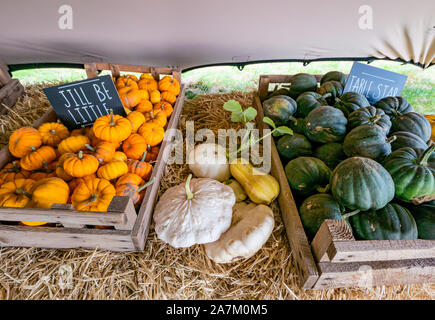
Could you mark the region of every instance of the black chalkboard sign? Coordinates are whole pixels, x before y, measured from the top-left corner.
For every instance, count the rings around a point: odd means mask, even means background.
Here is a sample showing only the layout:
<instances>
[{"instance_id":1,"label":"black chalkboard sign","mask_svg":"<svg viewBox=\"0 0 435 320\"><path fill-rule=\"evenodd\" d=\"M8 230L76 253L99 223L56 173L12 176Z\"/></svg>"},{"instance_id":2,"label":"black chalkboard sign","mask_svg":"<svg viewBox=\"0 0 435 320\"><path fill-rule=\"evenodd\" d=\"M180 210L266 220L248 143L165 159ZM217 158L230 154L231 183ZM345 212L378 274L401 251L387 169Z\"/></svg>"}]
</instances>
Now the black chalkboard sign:
<instances>
[{"instance_id":1,"label":"black chalkboard sign","mask_svg":"<svg viewBox=\"0 0 435 320\"><path fill-rule=\"evenodd\" d=\"M104 115L109 114L109 110L113 109L114 114L125 116L125 111L114 84L110 75L107 75L91 79L64 84L59 86L55 86L43 89L44 92L59 118L69 129L74 129L92 125L97 118Z\"/></svg>"}]
</instances>

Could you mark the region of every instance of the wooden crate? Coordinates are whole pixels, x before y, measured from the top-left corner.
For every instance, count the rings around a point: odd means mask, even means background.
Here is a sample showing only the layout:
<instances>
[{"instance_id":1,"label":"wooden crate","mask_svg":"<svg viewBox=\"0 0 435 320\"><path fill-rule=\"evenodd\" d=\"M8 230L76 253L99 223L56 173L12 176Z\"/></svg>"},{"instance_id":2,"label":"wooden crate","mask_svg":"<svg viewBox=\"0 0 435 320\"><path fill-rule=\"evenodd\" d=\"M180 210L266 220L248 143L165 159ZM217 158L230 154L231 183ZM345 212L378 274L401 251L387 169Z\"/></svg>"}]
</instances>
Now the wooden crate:
<instances>
[{"instance_id":1,"label":"wooden crate","mask_svg":"<svg viewBox=\"0 0 435 320\"><path fill-rule=\"evenodd\" d=\"M18 98L24 94L24 88L21 84L18 79L12 79L9 74L7 65L3 63L0 63L0 115L8 113L8 109L4 107L5 104L8 108L14 106Z\"/></svg>"},{"instance_id":2,"label":"wooden crate","mask_svg":"<svg viewBox=\"0 0 435 320\"><path fill-rule=\"evenodd\" d=\"M271 173L279 182L281 190L278 200L283 221L298 273L301 286L306 289L320 289L344 287L360 287L414 283L435 283L435 241L431 240L356 241L352 234L351 229L345 221L331 220L325 220L310 244L303 228L296 204L286 177L285 172L274 142L272 141L272 149ZM290 75L265 75L260 76L258 94L255 99L258 112L257 125L260 130L268 127L262 120L264 115L261 101L269 94L269 84L278 84L289 83Z\"/></svg>"},{"instance_id":3,"label":"wooden crate","mask_svg":"<svg viewBox=\"0 0 435 320\"><path fill-rule=\"evenodd\" d=\"M40 226L36 227L0 224L0 246L34 247L53 248L96 248L114 251L143 251L161 178L168 158L170 154L172 141L175 133L171 128L177 128L178 121L183 107L184 89L182 84L181 92L174 105L174 110L169 121L164 139L150 179L154 179L154 183L147 188L143 201L137 213L130 198L115 196L109 206L107 213L76 211L71 205L55 204L51 209L15 208L0 207L0 221L42 221L55 224L59 227ZM95 64L85 65L86 70L89 77L97 76L97 70L111 70L114 76L118 76L120 71L144 73L151 72L157 80L161 75L172 75L179 79L180 75L179 71L168 68L158 68L104 64ZM44 122L56 121L57 117L52 108L33 124L36 128ZM0 168L13 159L7 147L0 150ZM113 226L114 229L92 229L85 226Z\"/></svg>"}]
</instances>

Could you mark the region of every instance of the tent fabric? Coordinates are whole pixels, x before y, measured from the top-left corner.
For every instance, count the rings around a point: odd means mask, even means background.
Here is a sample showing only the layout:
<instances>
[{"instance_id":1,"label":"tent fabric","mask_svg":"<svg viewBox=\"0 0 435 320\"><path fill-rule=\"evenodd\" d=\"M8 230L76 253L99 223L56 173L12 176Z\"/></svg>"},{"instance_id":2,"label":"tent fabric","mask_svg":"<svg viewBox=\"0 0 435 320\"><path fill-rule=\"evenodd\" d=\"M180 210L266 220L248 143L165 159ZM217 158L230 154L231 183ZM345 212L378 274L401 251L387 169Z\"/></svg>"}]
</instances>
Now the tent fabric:
<instances>
[{"instance_id":1,"label":"tent fabric","mask_svg":"<svg viewBox=\"0 0 435 320\"><path fill-rule=\"evenodd\" d=\"M157 1L141 0L120 1L84 0L72 0L68 1L48 0L29 1L23 0L2 0L0 10L0 60L9 64L36 63L70 63L103 62L157 66L173 66L183 69L204 65L253 61L286 59L363 58L368 57L398 59L428 66L435 63L435 0L385 0L381 1L333 0L328 1L250 0L161 0ZM72 7L72 29L60 29L59 21L64 14L58 10L66 3ZM370 12L367 16L367 8L372 14L372 28L361 28L361 22L370 21Z\"/></svg>"}]
</instances>

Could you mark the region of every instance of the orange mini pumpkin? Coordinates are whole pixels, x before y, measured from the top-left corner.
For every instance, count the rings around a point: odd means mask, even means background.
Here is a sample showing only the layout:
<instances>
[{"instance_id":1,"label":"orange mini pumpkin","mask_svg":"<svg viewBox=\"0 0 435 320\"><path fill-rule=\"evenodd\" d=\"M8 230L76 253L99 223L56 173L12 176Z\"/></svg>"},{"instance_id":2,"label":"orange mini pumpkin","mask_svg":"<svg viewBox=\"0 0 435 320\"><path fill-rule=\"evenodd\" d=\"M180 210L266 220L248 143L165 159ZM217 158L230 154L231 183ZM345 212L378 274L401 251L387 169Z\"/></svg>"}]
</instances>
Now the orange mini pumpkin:
<instances>
[{"instance_id":1,"label":"orange mini pumpkin","mask_svg":"<svg viewBox=\"0 0 435 320\"><path fill-rule=\"evenodd\" d=\"M173 93L176 97L180 92L180 85L178 81L178 80L173 77L169 76L165 76L158 82L159 90L163 92L166 91Z\"/></svg>"},{"instance_id":2,"label":"orange mini pumpkin","mask_svg":"<svg viewBox=\"0 0 435 320\"><path fill-rule=\"evenodd\" d=\"M79 151L78 155L73 155L66 158L63 164L64 169L67 174L73 177L82 177L90 175L97 171L99 165L99 161L94 156L87 154L83 154L83 151Z\"/></svg>"},{"instance_id":3,"label":"orange mini pumpkin","mask_svg":"<svg viewBox=\"0 0 435 320\"><path fill-rule=\"evenodd\" d=\"M142 157L141 160L129 159L127 161L128 168L128 172L131 173L135 174L139 176L145 180L148 180L151 175L152 171L153 168L151 164L145 161L148 152L144 152Z\"/></svg>"},{"instance_id":4,"label":"orange mini pumpkin","mask_svg":"<svg viewBox=\"0 0 435 320\"><path fill-rule=\"evenodd\" d=\"M161 93L161 99L170 103L170 104L174 104L176 101L176 95L171 92L167 91L165 91Z\"/></svg>"},{"instance_id":5,"label":"orange mini pumpkin","mask_svg":"<svg viewBox=\"0 0 435 320\"><path fill-rule=\"evenodd\" d=\"M128 172L128 168L127 164L123 161L111 161L98 169L97 174L98 177L101 178L108 180L112 180L117 178L127 173Z\"/></svg>"},{"instance_id":6,"label":"orange mini pumpkin","mask_svg":"<svg viewBox=\"0 0 435 320\"><path fill-rule=\"evenodd\" d=\"M73 192L76 187L81 183L88 180L97 178L95 173L90 175L79 178L75 178L68 183L70 188L70 191Z\"/></svg>"},{"instance_id":7,"label":"orange mini pumpkin","mask_svg":"<svg viewBox=\"0 0 435 320\"><path fill-rule=\"evenodd\" d=\"M95 148L89 145L85 146L90 150L94 152L93 154L99 162L100 163L106 163L112 160L114 154L116 149L116 145L110 142L106 142L105 141L98 143L95 147Z\"/></svg>"},{"instance_id":8,"label":"orange mini pumpkin","mask_svg":"<svg viewBox=\"0 0 435 320\"><path fill-rule=\"evenodd\" d=\"M125 161L127 160L127 156L125 155L126 154L120 151L116 151L112 159L112 161Z\"/></svg>"},{"instance_id":9,"label":"orange mini pumpkin","mask_svg":"<svg viewBox=\"0 0 435 320\"><path fill-rule=\"evenodd\" d=\"M150 99L151 103L155 104L160 102L161 100L161 98L160 91L156 90L152 90L151 92L150 90L149 96L150 94Z\"/></svg>"},{"instance_id":10,"label":"orange mini pumpkin","mask_svg":"<svg viewBox=\"0 0 435 320\"><path fill-rule=\"evenodd\" d=\"M116 193L114 186L107 180L103 179L96 178L92 178L84 181L79 184L74 190L72 194L71 199L73 205L77 210L86 211L93 211L106 212L112 200Z\"/></svg>"},{"instance_id":11,"label":"orange mini pumpkin","mask_svg":"<svg viewBox=\"0 0 435 320\"><path fill-rule=\"evenodd\" d=\"M66 126L65 127L62 123L56 122L49 122L42 124L38 129L41 135L43 145L56 146L61 142L61 141L69 136L69 132Z\"/></svg>"},{"instance_id":12,"label":"orange mini pumpkin","mask_svg":"<svg viewBox=\"0 0 435 320\"><path fill-rule=\"evenodd\" d=\"M31 195L30 191L35 181L31 179L18 179L13 181L10 181L0 186L0 207L25 207L29 203L31 199Z\"/></svg>"},{"instance_id":13,"label":"orange mini pumpkin","mask_svg":"<svg viewBox=\"0 0 435 320\"><path fill-rule=\"evenodd\" d=\"M158 146L152 146L148 145L147 148L147 153L145 159L146 162L154 161L157 159L160 149L160 147Z\"/></svg>"},{"instance_id":14,"label":"orange mini pumpkin","mask_svg":"<svg viewBox=\"0 0 435 320\"><path fill-rule=\"evenodd\" d=\"M147 148L147 144L145 140L141 135L137 134L132 134L128 139L124 141L122 148L123 148L123 152L127 155L128 158L136 159L140 159L144 152L145 152Z\"/></svg>"},{"instance_id":15,"label":"orange mini pumpkin","mask_svg":"<svg viewBox=\"0 0 435 320\"><path fill-rule=\"evenodd\" d=\"M116 186L118 186L124 184L131 184L140 185L144 183L144 180L139 176L133 173L127 173L118 178L118 179L115 185Z\"/></svg>"},{"instance_id":16,"label":"orange mini pumpkin","mask_svg":"<svg viewBox=\"0 0 435 320\"><path fill-rule=\"evenodd\" d=\"M120 98L125 108L132 109L138 105L141 101L142 100L147 100L149 99L149 95L147 90L136 89L132 89L128 91L128 92L120 94Z\"/></svg>"},{"instance_id":17,"label":"orange mini pumpkin","mask_svg":"<svg viewBox=\"0 0 435 320\"><path fill-rule=\"evenodd\" d=\"M0 186L4 183L18 179L27 179L31 174L31 172L23 169L20 165L20 161L12 161L12 162L6 165L0 172Z\"/></svg>"},{"instance_id":18,"label":"orange mini pumpkin","mask_svg":"<svg viewBox=\"0 0 435 320\"><path fill-rule=\"evenodd\" d=\"M132 111L132 112L128 114L127 118L130 122L132 127L132 133L136 133L139 128L146 120L144 115L140 112L136 111Z\"/></svg>"},{"instance_id":19,"label":"orange mini pumpkin","mask_svg":"<svg viewBox=\"0 0 435 320\"><path fill-rule=\"evenodd\" d=\"M33 151L25 156L20 160L20 164L22 168L29 171L41 169L42 168L49 163L50 163L56 159L56 152L52 147L48 146L43 146L38 149L31 147Z\"/></svg>"},{"instance_id":20,"label":"orange mini pumpkin","mask_svg":"<svg viewBox=\"0 0 435 320\"><path fill-rule=\"evenodd\" d=\"M154 123L162 127L164 127L167 123L167 119L165 113L160 111L161 110L157 110L153 109L155 110L149 112L145 114L145 122L148 123Z\"/></svg>"},{"instance_id":21,"label":"orange mini pumpkin","mask_svg":"<svg viewBox=\"0 0 435 320\"><path fill-rule=\"evenodd\" d=\"M141 102L136 106L135 111L137 111L143 113L149 112L153 110L153 106L151 102L148 100L141 100Z\"/></svg>"},{"instance_id":22,"label":"orange mini pumpkin","mask_svg":"<svg viewBox=\"0 0 435 320\"><path fill-rule=\"evenodd\" d=\"M30 127L24 127L14 131L11 135L9 139L9 144L8 146L9 150L14 157L21 158L32 151L32 147L36 149L42 145L42 139L41 135L37 129Z\"/></svg>"},{"instance_id":23,"label":"orange mini pumpkin","mask_svg":"<svg viewBox=\"0 0 435 320\"><path fill-rule=\"evenodd\" d=\"M142 75L141 73L140 79L154 79L153 75L149 73L143 73Z\"/></svg>"},{"instance_id":24,"label":"orange mini pumpkin","mask_svg":"<svg viewBox=\"0 0 435 320\"><path fill-rule=\"evenodd\" d=\"M173 108L171 104L165 101L161 101L161 102L154 104L153 109L156 112L163 112L168 119L171 115L173 111Z\"/></svg>"},{"instance_id":25,"label":"orange mini pumpkin","mask_svg":"<svg viewBox=\"0 0 435 320\"><path fill-rule=\"evenodd\" d=\"M165 131L162 126L159 125L155 123L147 122L146 123L142 125L139 129L138 133L145 139L146 144L151 146L155 146L162 142L162 141L164 137Z\"/></svg>"},{"instance_id":26,"label":"orange mini pumpkin","mask_svg":"<svg viewBox=\"0 0 435 320\"><path fill-rule=\"evenodd\" d=\"M60 154L71 153L77 153L78 151L86 149L86 144L90 144L90 141L88 137L83 135L74 135L62 140L58 146L58 150Z\"/></svg>"},{"instance_id":27,"label":"orange mini pumpkin","mask_svg":"<svg viewBox=\"0 0 435 320\"><path fill-rule=\"evenodd\" d=\"M121 184L117 184L116 189L116 195L121 196L127 196L131 198L134 204L138 204L141 200L143 197L145 188L146 188L154 182L154 178L143 185L141 186L137 185L139 184L127 183Z\"/></svg>"},{"instance_id":28,"label":"orange mini pumpkin","mask_svg":"<svg viewBox=\"0 0 435 320\"><path fill-rule=\"evenodd\" d=\"M114 115L112 109L110 109L110 114L100 117L95 121L92 129L96 137L102 140L112 142L120 142L128 138L132 131L131 124L129 120L119 115Z\"/></svg>"},{"instance_id":29,"label":"orange mini pumpkin","mask_svg":"<svg viewBox=\"0 0 435 320\"><path fill-rule=\"evenodd\" d=\"M151 76L151 78L146 78L139 80L138 85L139 89L141 89L149 91L157 90L158 88L158 84L156 80Z\"/></svg>"}]
</instances>

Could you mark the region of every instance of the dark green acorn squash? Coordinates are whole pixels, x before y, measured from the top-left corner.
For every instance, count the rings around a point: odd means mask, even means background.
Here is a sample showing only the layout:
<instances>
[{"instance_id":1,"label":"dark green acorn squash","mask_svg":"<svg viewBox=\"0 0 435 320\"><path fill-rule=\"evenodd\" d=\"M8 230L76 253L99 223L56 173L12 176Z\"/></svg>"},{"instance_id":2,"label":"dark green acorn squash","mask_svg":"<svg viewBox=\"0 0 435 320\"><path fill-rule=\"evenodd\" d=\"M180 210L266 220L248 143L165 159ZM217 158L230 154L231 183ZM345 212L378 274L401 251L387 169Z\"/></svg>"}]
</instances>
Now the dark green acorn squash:
<instances>
[{"instance_id":1,"label":"dark green acorn squash","mask_svg":"<svg viewBox=\"0 0 435 320\"><path fill-rule=\"evenodd\" d=\"M345 74L341 72L337 71L331 71L323 75L320 81L320 85L321 85L326 82L331 81L337 81L341 83L344 89L347 79L347 78Z\"/></svg>"},{"instance_id":2,"label":"dark green acorn squash","mask_svg":"<svg viewBox=\"0 0 435 320\"><path fill-rule=\"evenodd\" d=\"M343 149L346 155L350 157L355 156L359 156L369 158L376 160L382 160L391 153L391 147L390 142L395 139L395 137L387 138L387 137L381 127L375 125L365 124L352 129L345 137L343 145Z\"/></svg>"},{"instance_id":3,"label":"dark green acorn squash","mask_svg":"<svg viewBox=\"0 0 435 320\"><path fill-rule=\"evenodd\" d=\"M295 99L301 94L308 91L316 91L317 89L317 82L316 78L312 75L305 73L300 73L293 75L290 79L289 92L290 96Z\"/></svg>"},{"instance_id":4,"label":"dark green acorn squash","mask_svg":"<svg viewBox=\"0 0 435 320\"><path fill-rule=\"evenodd\" d=\"M319 192L325 192L328 190L328 186L331 170L319 159L312 157L299 157L292 160L285 166L285 172L291 188L300 194L307 195Z\"/></svg>"},{"instance_id":5,"label":"dark green acorn squash","mask_svg":"<svg viewBox=\"0 0 435 320\"><path fill-rule=\"evenodd\" d=\"M328 105L328 102L320 94L313 92L304 92L296 99L297 105L297 110L295 114L295 117L301 118L305 118L312 110L318 107Z\"/></svg>"},{"instance_id":6,"label":"dark green acorn squash","mask_svg":"<svg viewBox=\"0 0 435 320\"><path fill-rule=\"evenodd\" d=\"M305 119L305 135L312 141L323 143L342 141L345 136L346 132L347 119L339 109L329 106L321 106L311 111Z\"/></svg>"},{"instance_id":7,"label":"dark green acorn squash","mask_svg":"<svg viewBox=\"0 0 435 320\"><path fill-rule=\"evenodd\" d=\"M408 208L415 220L417 225L418 233L418 237L421 239L431 240L435 240L435 200L425 203L418 206L409 206Z\"/></svg>"},{"instance_id":8,"label":"dark green acorn squash","mask_svg":"<svg viewBox=\"0 0 435 320\"><path fill-rule=\"evenodd\" d=\"M405 131L410 132L420 137L422 140L427 141L431 138L431 126L429 121L422 115L418 113L414 112L408 112L408 113L396 117L392 120L392 124L391 133L399 131Z\"/></svg>"},{"instance_id":9,"label":"dark green acorn squash","mask_svg":"<svg viewBox=\"0 0 435 320\"><path fill-rule=\"evenodd\" d=\"M378 163L372 159L360 157L352 157L341 162L334 170L331 175L330 185L334 198L347 208L354 210L358 209L364 211L382 208L394 198L394 183L389 173Z\"/></svg>"},{"instance_id":10,"label":"dark green acorn squash","mask_svg":"<svg viewBox=\"0 0 435 320\"><path fill-rule=\"evenodd\" d=\"M263 101L266 100L275 96L282 95L289 96L289 90L283 87L279 88L279 85L276 85L273 91L269 93L268 94L263 100Z\"/></svg>"},{"instance_id":11,"label":"dark green acorn squash","mask_svg":"<svg viewBox=\"0 0 435 320\"><path fill-rule=\"evenodd\" d=\"M263 106L265 116L271 118L275 123L278 126L284 125L288 123L291 116L296 112L297 106L296 101L291 98L292 97L282 95L278 95L264 101Z\"/></svg>"},{"instance_id":12,"label":"dark green acorn squash","mask_svg":"<svg viewBox=\"0 0 435 320\"><path fill-rule=\"evenodd\" d=\"M349 115L348 120L348 124L349 130L365 124L377 125L382 128L382 129L386 135L388 134L392 125L389 116L386 115L382 109L379 109L372 106L361 108L354 111Z\"/></svg>"},{"instance_id":13,"label":"dark green acorn squash","mask_svg":"<svg viewBox=\"0 0 435 320\"><path fill-rule=\"evenodd\" d=\"M335 99L339 97L343 94L343 90L344 88L340 82L331 80L331 81L324 82L320 87L318 91L320 95L321 95L327 100L328 104L333 105L335 101Z\"/></svg>"},{"instance_id":14,"label":"dark green acorn squash","mask_svg":"<svg viewBox=\"0 0 435 320\"><path fill-rule=\"evenodd\" d=\"M329 194L315 194L305 199L301 205L299 211L304 228L309 238L310 239L314 238L316 234L324 220L328 219L337 220L342 219L342 212L344 212L344 208Z\"/></svg>"},{"instance_id":15,"label":"dark green acorn squash","mask_svg":"<svg viewBox=\"0 0 435 320\"><path fill-rule=\"evenodd\" d=\"M299 118L291 117L289 121L288 125L295 133L304 134L305 132L305 119L303 118Z\"/></svg>"},{"instance_id":16,"label":"dark green acorn squash","mask_svg":"<svg viewBox=\"0 0 435 320\"><path fill-rule=\"evenodd\" d=\"M409 210L395 203L390 203L378 210L372 210L365 212L361 212L351 217L350 220L354 235L357 239L364 240L391 240L416 239L418 235L417 230L417 226L415 221Z\"/></svg>"},{"instance_id":17,"label":"dark green acorn squash","mask_svg":"<svg viewBox=\"0 0 435 320\"><path fill-rule=\"evenodd\" d=\"M343 148L342 144L333 142L321 145L314 150L313 156L321 160L332 170L342 161L346 158Z\"/></svg>"},{"instance_id":18,"label":"dark green acorn squash","mask_svg":"<svg viewBox=\"0 0 435 320\"><path fill-rule=\"evenodd\" d=\"M304 136L296 133L292 135L285 135L280 138L277 143L277 149L280 155L285 158L289 160L302 156L308 156L312 154L312 148L311 144L308 139Z\"/></svg>"},{"instance_id":19,"label":"dark green acorn squash","mask_svg":"<svg viewBox=\"0 0 435 320\"><path fill-rule=\"evenodd\" d=\"M426 149L428 145L418 136L410 132L404 131L396 131L398 132L393 132L395 133L389 136L395 135L396 139L392 142L391 141L392 151L405 147L418 148L422 149Z\"/></svg>"},{"instance_id":20,"label":"dark green acorn squash","mask_svg":"<svg viewBox=\"0 0 435 320\"><path fill-rule=\"evenodd\" d=\"M365 96L356 92L345 92L341 97L337 98L336 99L334 106L342 111L346 117L355 110L369 106L370 104L366 98Z\"/></svg>"},{"instance_id":21,"label":"dark green acorn squash","mask_svg":"<svg viewBox=\"0 0 435 320\"><path fill-rule=\"evenodd\" d=\"M398 149L392 153L389 157L385 159L384 167L389 172L393 179L395 184L395 194L398 199L407 202L419 203L435 199L435 156L432 155L435 150L435 144L425 149L416 149L407 147Z\"/></svg>"},{"instance_id":22,"label":"dark green acorn squash","mask_svg":"<svg viewBox=\"0 0 435 320\"><path fill-rule=\"evenodd\" d=\"M375 103L375 107L383 110L391 119L391 120L395 118L397 116L403 115L405 114L413 111L413 108L405 98L398 96L394 97L385 97Z\"/></svg>"}]
</instances>

